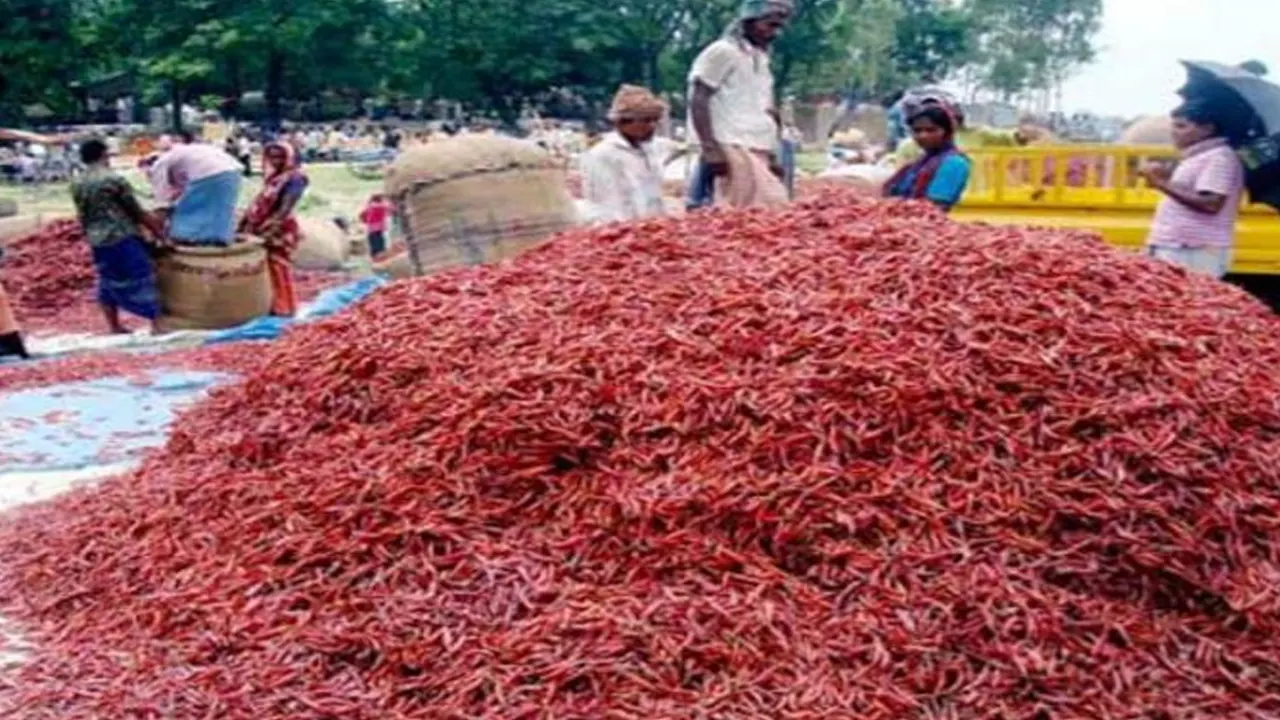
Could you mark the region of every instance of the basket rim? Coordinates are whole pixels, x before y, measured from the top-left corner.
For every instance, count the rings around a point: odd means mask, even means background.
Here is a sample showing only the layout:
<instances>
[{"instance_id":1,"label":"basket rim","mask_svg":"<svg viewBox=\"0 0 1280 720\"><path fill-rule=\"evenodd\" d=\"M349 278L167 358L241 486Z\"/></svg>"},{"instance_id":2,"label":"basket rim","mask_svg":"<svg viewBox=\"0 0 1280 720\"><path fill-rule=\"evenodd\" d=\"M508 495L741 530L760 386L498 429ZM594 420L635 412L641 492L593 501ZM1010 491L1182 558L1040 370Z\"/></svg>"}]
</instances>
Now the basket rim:
<instances>
[{"instance_id":1,"label":"basket rim","mask_svg":"<svg viewBox=\"0 0 1280 720\"><path fill-rule=\"evenodd\" d=\"M221 257L233 257L246 254L255 251L265 249L265 244L263 240L255 236L247 235L239 235L236 242L226 246L194 245L175 243L172 247L172 254L212 258Z\"/></svg>"}]
</instances>

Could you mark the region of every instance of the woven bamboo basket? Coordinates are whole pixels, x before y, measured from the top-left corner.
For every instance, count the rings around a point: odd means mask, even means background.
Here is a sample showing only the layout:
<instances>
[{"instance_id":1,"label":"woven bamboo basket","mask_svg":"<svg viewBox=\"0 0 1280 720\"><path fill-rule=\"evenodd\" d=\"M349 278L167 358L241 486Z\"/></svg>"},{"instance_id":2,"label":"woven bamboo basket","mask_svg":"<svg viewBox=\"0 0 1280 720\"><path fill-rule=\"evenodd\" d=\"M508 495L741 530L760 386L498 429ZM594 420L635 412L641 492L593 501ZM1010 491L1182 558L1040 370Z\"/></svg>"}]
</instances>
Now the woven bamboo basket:
<instances>
[{"instance_id":1,"label":"woven bamboo basket","mask_svg":"<svg viewBox=\"0 0 1280 720\"><path fill-rule=\"evenodd\" d=\"M403 154L387 172L386 193L394 201L413 272L417 275L430 274L452 267L494 262L509 258L576 224L576 208L566 188L566 173L561 163L535 144L501 136L467 136L424 145Z\"/></svg>"},{"instance_id":2,"label":"woven bamboo basket","mask_svg":"<svg viewBox=\"0 0 1280 720\"><path fill-rule=\"evenodd\" d=\"M266 263L266 251L260 239L249 237L227 247L207 247L181 246L159 258L156 263L156 276L164 316L160 322L165 329L217 329L235 326L268 313L270 309L272 294Z\"/></svg>"}]
</instances>

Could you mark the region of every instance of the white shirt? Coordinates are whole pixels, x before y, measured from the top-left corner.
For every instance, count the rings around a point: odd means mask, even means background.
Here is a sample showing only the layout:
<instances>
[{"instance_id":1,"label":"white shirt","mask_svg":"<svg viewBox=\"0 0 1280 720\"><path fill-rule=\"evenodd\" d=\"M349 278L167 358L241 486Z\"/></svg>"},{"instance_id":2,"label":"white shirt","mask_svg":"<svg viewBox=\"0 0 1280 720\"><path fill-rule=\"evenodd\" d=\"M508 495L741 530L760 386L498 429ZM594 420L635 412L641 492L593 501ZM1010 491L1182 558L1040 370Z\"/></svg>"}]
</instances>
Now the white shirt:
<instances>
[{"instance_id":1,"label":"white shirt","mask_svg":"<svg viewBox=\"0 0 1280 720\"><path fill-rule=\"evenodd\" d=\"M241 164L220 148L205 144L178 145L161 155L151 168L149 177L155 198L159 204L166 206L175 203L190 183L224 173L239 173L242 168Z\"/></svg>"},{"instance_id":2,"label":"white shirt","mask_svg":"<svg viewBox=\"0 0 1280 720\"><path fill-rule=\"evenodd\" d=\"M735 145L754 150L775 151L778 143L778 127L770 113L774 106L774 83L768 53L744 41L722 38L705 48L694 62L689 74L689 96L692 101L695 80L700 81L715 91L710 100L709 107L713 132L717 141L723 145ZM690 113L689 130L701 145Z\"/></svg>"},{"instance_id":3,"label":"white shirt","mask_svg":"<svg viewBox=\"0 0 1280 720\"><path fill-rule=\"evenodd\" d=\"M665 208L662 198L662 161L652 141L636 147L616 132L611 132L583 156L581 163L584 180L583 189L584 199L591 203L595 219L606 222L664 215Z\"/></svg>"}]
</instances>

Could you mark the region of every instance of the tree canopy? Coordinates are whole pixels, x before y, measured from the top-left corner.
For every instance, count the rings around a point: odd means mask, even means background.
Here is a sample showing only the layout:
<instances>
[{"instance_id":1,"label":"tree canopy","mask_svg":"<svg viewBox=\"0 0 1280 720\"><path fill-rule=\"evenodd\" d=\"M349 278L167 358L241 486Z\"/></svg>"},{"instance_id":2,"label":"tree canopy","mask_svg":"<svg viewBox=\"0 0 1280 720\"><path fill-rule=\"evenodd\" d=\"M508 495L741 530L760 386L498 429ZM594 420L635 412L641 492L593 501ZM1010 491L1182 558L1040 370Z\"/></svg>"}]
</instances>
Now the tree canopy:
<instances>
[{"instance_id":1,"label":"tree canopy","mask_svg":"<svg viewBox=\"0 0 1280 720\"><path fill-rule=\"evenodd\" d=\"M64 118L84 114L83 89L102 77L129 76L145 104L188 102L216 107L228 114L325 118L355 110L367 97L384 104L444 99L511 118L526 102L579 103L579 113L598 107L620 82L637 82L671 94L683 92L688 63L733 20L739 0L616 0L608 4L581 0L0 0L0 69L0 120L15 121L37 106ZM964 69L1003 95L1052 86L1093 56L1102 0L797 0L797 16L776 47L775 70L784 93L879 96L922 80L939 81ZM256 93L263 99L256 110L240 102Z\"/></svg>"}]
</instances>

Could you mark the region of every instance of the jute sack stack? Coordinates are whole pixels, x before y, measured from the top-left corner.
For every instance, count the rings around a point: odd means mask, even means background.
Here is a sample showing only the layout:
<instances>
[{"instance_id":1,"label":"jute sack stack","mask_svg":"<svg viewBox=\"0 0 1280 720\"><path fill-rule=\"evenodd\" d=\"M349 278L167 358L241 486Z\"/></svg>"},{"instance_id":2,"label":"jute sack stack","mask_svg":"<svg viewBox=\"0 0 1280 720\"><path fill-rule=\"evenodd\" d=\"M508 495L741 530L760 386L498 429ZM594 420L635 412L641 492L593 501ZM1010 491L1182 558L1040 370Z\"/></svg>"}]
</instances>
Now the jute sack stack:
<instances>
[{"instance_id":1,"label":"jute sack stack","mask_svg":"<svg viewBox=\"0 0 1280 720\"><path fill-rule=\"evenodd\" d=\"M386 173L385 188L403 222L406 248L415 274L428 274L455 266L493 262L508 258L575 224L576 214L574 203L566 189L566 171L560 163L536 144L503 136L463 136L414 148L401 155Z\"/></svg>"},{"instance_id":2,"label":"jute sack stack","mask_svg":"<svg viewBox=\"0 0 1280 720\"><path fill-rule=\"evenodd\" d=\"M1169 146L1173 145L1172 134L1172 120L1167 116L1148 116L1135 121L1124 130L1116 142L1121 145L1158 145Z\"/></svg>"},{"instance_id":3,"label":"jute sack stack","mask_svg":"<svg viewBox=\"0 0 1280 720\"><path fill-rule=\"evenodd\" d=\"M392 255L384 256L372 265L375 272L390 279L402 279L414 276L413 266L407 251L401 251Z\"/></svg>"},{"instance_id":4,"label":"jute sack stack","mask_svg":"<svg viewBox=\"0 0 1280 720\"><path fill-rule=\"evenodd\" d=\"M340 228L331 219L299 217L300 242L291 259L296 268L306 270L332 270L341 268L348 258L349 252L349 242Z\"/></svg>"},{"instance_id":5,"label":"jute sack stack","mask_svg":"<svg viewBox=\"0 0 1280 720\"><path fill-rule=\"evenodd\" d=\"M40 229L45 223L60 219L56 217L46 217L39 215L30 214L7 217L0 217L0 245L6 243L9 239L33 233Z\"/></svg>"},{"instance_id":6,"label":"jute sack stack","mask_svg":"<svg viewBox=\"0 0 1280 720\"><path fill-rule=\"evenodd\" d=\"M160 324L167 329L217 329L235 326L269 313L272 295L266 263L266 252L261 240L251 237L241 237L235 245L227 247L203 247L181 246L159 258L156 263L157 280L164 316Z\"/></svg>"}]
</instances>

